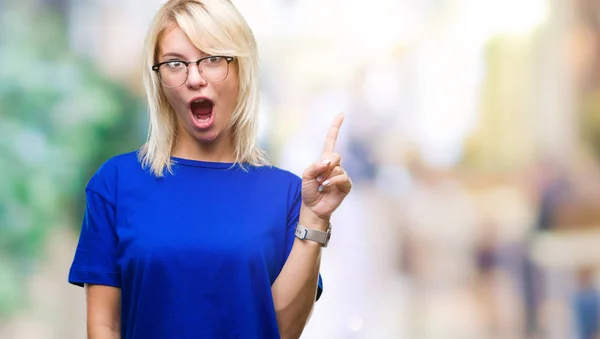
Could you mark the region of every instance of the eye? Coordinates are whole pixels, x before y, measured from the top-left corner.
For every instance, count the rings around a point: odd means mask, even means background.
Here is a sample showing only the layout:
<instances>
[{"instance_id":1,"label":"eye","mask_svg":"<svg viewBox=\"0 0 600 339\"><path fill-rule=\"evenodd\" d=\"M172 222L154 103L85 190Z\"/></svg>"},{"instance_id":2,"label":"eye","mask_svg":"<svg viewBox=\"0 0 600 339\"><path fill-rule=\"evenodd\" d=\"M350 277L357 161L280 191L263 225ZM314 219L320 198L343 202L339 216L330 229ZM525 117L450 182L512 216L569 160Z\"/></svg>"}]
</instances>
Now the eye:
<instances>
[{"instance_id":1,"label":"eye","mask_svg":"<svg viewBox=\"0 0 600 339\"><path fill-rule=\"evenodd\" d=\"M165 64L168 68L173 69L179 69L185 67L185 65L182 61L178 60L172 60L174 61L170 61Z\"/></svg>"},{"instance_id":2,"label":"eye","mask_svg":"<svg viewBox=\"0 0 600 339\"><path fill-rule=\"evenodd\" d=\"M211 64L218 63L223 60L223 57L217 56L213 56L208 58L205 60L206 63Z\"/></svg>"}]
</instances>

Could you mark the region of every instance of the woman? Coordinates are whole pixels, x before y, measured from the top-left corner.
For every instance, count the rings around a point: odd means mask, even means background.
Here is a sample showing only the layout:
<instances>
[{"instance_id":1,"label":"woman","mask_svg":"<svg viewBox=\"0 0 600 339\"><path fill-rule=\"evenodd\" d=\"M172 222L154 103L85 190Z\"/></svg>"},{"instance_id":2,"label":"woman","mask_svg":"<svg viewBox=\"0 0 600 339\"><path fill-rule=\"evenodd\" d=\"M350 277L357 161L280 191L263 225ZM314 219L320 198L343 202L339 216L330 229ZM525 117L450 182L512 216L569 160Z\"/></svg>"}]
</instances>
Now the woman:
<instances>
[{"instance_id":1,"label":"woman","mask_svg":"<svg viewBox=\"0 0 600 339\"><path fill-rule=\"evenodd\" d=\"M139 151L117 156L104 163L90 180L86 188L87 205L79 241L69 276L69 282L86 288L88 337L92 339L113 338L143 339L156 338L299 338L321 290L319 272L321 248L329 241L331 215L351 190L351 181L341 166L341 160L334 147L343 116L336 117L327 136L321 158L305 170L302 178L268 164L264 154L256 145L256 133L259 90L257 48L250 28L231 2L226 0L173 0L165 2L153 21L146 42L145 82L150 114L149 139Z\"/></svg>"}]
</instances>

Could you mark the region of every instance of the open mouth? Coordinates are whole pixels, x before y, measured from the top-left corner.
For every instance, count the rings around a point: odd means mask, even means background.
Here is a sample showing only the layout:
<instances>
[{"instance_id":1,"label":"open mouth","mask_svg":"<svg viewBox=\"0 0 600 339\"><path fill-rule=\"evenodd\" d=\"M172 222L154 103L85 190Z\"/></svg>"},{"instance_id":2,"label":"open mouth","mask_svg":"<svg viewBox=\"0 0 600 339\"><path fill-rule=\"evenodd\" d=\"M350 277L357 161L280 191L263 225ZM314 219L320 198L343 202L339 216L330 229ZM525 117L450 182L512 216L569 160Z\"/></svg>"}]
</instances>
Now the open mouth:
<instances>
[{"instance_id":1,"label":"open mouth","mask_svg":"<svg viewBox=\"0 0 600 339\"><path fill-rule=\"evenodd\" d=\"M212 115L214 104L213 102L204 98L200 98L202 99L197 99L192 102L190 106L192 114L198 123L208 123Z\"/></svg>"}]
</instances>

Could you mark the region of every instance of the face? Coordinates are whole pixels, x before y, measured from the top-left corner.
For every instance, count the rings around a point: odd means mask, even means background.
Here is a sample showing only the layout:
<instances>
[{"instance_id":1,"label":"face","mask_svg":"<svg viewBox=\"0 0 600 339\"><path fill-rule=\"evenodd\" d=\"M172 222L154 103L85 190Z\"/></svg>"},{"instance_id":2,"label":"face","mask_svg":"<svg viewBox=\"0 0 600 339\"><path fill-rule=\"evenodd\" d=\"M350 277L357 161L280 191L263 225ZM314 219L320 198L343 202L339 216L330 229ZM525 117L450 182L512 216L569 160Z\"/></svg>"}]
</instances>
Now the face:
<instances>
[{"instance_id":1,"label":"face","mask_svg":"<svg viewBox=\"0 0 600 339\"><path fill-rule=\"evenodd\" d=\"M177 114L178 124L178 147L183 143L199 142L206 145L217 142L230 143L230 131L225 129L229 123L238 98L238 74L237 65L235 61L229 63L229 71L227 77L219 82L208 82L200 76L199 68L195 63L189 64L187 81L183 85L174 88L162 87L169 102ZM196 48L177 25L173 25L165 31L159 43L158 63L174 59L186 61L195 61L209 55Z\"/></svg>"}]
</instances>

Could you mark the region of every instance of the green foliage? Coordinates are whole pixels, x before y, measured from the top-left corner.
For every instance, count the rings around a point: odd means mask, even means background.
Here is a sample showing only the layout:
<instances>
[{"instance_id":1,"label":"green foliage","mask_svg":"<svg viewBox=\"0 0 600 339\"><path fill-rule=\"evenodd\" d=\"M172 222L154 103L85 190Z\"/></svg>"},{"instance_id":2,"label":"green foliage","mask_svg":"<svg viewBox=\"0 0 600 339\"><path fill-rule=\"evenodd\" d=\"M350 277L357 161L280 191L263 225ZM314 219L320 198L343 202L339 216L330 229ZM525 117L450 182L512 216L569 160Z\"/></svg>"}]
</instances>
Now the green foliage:
<instances>
[{"instance_id":1,"label":"green foliage","mask_svg":"<svg viewBox=\"0 0 600 339\"><path fill-rule=\"evenodd\" d=\"M600 89L596 89L595 91L590 91L583 94L580 103L579 111L580 117L579 121L582 138L587 147L589 147L595 157L600 158Z\"/></svg>"},{"instance_id":2,"label":"green foliage","mask_svg":"<svg viewBox=\"0 0 600 339\"><path fill-rule=\"evenodd\" d=\"M108 79L88 61L78 57L69 51L61 15L38 8L34 10L22 6L0 11L0 259L0 318L9 315L26 302L24 283L41 255L45 238L53 228L72 222L78 231L84 204L84 187L91 175L101 163L113 155L135 149L142 140L140 125L144 108L142 100L120 85Z\"/></svg>"}]
</instances>

